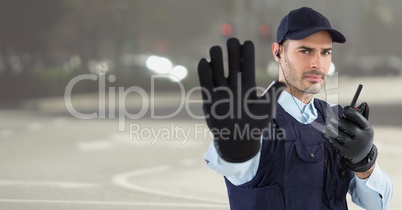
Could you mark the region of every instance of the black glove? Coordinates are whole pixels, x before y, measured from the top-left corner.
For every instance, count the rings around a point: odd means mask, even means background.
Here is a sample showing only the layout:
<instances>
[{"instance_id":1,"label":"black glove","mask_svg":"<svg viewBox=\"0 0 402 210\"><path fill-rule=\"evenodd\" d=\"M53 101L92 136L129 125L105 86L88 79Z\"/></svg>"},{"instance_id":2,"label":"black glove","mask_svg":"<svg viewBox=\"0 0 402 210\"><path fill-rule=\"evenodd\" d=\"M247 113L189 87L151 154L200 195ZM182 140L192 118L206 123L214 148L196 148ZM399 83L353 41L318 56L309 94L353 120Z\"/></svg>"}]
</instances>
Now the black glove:
<instances>
[{"instance_id":1,"label":"black glove","mask_svg":"<svg viewBox=\"0 0 402 210\"><path fill-rule=\"evenodd\" d=\"M365 102L364 102L357 107L356 108L357 111L361 114L368 120L369 120L369 110L370 112L368 104Z\"/></svg>"},{"instance_id":2,"label":"black glove","mask_svg":"<svg viewBox=\"0 0 402 210\"><path fill-rule=\"evenodd\" d=\"M203 90L202 95L204 101L203 108L207 124L214 136L214 143L219 155L225 160L229 162L243 162L248 160L257 154L260 148L260 139L263 131L276 114L276 102L279 95L286 85L276 81L263 96L258 98L255 77L254 44L250 41L246 41L242 46L236 38L232 38L227 41L229 75L227 79L224 74L222 50L220 46L215 46L210 49L210 53L211 61L209 62L205 59L201 59L198 66L198 70L200 85Z\"/></svg>"},{"instance_id":3,"label":"black glove","mask_svg":"<svg viewBox=\"0 0 402 210\"><path fill-rule=\"evenodd\" d=\"M331 121L323 131L322 133L324 138L334 147L350 169L357 172L364 172L371 168L375 162L377 155L377 150L373 142L374 132L368 120L369 109L367 104L364 103L357 108L349 106L344 108L344 116L337 118L332 118Z\"/></svg>"}]
</instances>

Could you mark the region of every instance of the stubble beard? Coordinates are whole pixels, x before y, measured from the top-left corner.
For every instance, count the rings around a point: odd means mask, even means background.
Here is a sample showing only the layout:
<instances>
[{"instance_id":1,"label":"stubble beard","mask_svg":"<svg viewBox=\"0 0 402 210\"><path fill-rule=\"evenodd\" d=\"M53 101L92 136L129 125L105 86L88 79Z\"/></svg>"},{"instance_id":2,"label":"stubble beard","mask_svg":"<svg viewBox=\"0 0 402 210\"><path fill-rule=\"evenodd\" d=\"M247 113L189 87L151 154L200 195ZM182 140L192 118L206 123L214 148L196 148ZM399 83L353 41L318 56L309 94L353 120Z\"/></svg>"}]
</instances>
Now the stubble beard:
<instances>
[{"instance_id":1,"label":"stubble beard","mask_svg":"<svg viewBox=\"0 0 402 210\"><path fill-rule=\"evenodd\" d=\"M303 83L303 79L304 75L300 75L292 64L287 58L284 59L285 67L287 68L283 69L283 70L285 74L285 79L288 84L288 85L292 92L294 90L304 95L311 94L316 94L320 92L322 87L322 83L320 82L314 83L308 86L307 86ZM323 81L325 80L325 76L323 76ZM314 70L313 70L309 72L314 72Z\"/></svg>"}]
</instances>

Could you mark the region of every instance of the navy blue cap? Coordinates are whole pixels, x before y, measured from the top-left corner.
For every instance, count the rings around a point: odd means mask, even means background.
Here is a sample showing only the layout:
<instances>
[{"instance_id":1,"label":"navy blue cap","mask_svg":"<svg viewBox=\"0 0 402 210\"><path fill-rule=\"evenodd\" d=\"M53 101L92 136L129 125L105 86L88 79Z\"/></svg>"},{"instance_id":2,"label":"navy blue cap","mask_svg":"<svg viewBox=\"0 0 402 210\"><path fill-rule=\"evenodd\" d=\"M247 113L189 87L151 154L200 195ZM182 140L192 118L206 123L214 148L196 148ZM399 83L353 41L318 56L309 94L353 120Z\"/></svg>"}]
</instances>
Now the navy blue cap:
<instances>
[{"instance_id":1,"label":"navy blue cap","mask_svg":"<svg viewBox=\"0 0 402 210\"><path fill-rule=\"evenodd\" d=\"M296 40L300 40L305 38L317 32L322 31L328 31L332 37L332 41L335 42L342 43L346 42L346 38L337 30L333 29L328 19L324 16L318 12L310 8L306 7L303 7L299 9L293 10L287 15L283 18L278 28L277 33L277 42L281 44L285 39Z\"/></svg>"}]
</instances>

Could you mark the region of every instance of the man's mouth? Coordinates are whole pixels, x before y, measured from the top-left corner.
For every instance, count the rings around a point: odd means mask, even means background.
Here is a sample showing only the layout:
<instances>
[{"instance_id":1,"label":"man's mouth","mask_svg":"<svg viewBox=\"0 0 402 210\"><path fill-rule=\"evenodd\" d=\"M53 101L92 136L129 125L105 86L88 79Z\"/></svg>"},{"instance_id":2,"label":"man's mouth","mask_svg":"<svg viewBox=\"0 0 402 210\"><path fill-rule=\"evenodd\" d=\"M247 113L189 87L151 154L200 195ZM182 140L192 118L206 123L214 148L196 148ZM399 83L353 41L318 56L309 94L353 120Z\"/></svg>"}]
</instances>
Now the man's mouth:
<instances>
[{"instance_id":1,"label":"man's mouth","mask_svg":"<svg viewBox=\"0 0 402 210\"><path fill-rule=\"evenodd\" d=\"M323 80L323 76L321 75L311 74L309 74L305 76L306 79L311 82L321 82L319 81Z\"/></svg>"},{"instance_id":2,"label":"man's mouth","mask_svg":"<svg viewBox=\"0 0 402 210\"><path fill-rule=\"evenodd\" d=\"M320 82L325 79L325 75L320 72L314 71L310 72L307 72L304 76L304 78L311 82L318 83L316 82Z\"/></svg>"}]
</instances>

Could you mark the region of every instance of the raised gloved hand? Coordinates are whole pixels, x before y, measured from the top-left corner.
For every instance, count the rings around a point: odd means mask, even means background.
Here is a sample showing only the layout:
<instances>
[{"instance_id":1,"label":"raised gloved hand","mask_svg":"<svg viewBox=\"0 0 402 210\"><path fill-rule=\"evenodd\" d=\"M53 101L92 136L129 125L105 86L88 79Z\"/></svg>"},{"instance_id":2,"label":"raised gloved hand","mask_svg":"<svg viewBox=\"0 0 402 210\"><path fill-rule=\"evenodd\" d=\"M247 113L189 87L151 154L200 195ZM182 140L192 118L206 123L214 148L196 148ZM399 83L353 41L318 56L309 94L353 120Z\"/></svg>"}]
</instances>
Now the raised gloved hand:
<instances>
[{"instance_id":1,"label":"raised gloved hand","mask_svg":"<svg viewBox=\"0 0 402 210\"><path fill-rule=\"evenodd\" d=\"M286 85L277 81L260 97L257 96L257 91L255 77L254 44L250 41L246 41L242 46L236 38L232 38L227 41L229 75L226 79L224 75L224 68L222 51L221 47L217 46L210 48L210 53L211 61L209 62L205 59L201 59L198 66L199 79L202 90L202 96L204 101L203 110L206 118L207 124L214 136L214 143L219 155L225 160L229 162L243 162L249 160L258 153L260 146L260 139L263 131L276 114L276 102L279 95Z\"/></svg>"},{"instance_id":2,"label":"raised gloved hand","mask_svg":"<svg viewBox=\"0 0 402 210\"><path fill-rule=\"evenodd\" d=\"M323 131L322 133L324 138L336 149L340 156L344 159L347 166L352 170L356 172L365 172L373 166L377 157L377 151L376 147L373 143L373 139L374 133L373 129L368 121L369 109L367 103L362 103L357 109L350 106L344 107L344 116L339 118L332 118L331 121Z\"/></svg>"}]
</instances>

